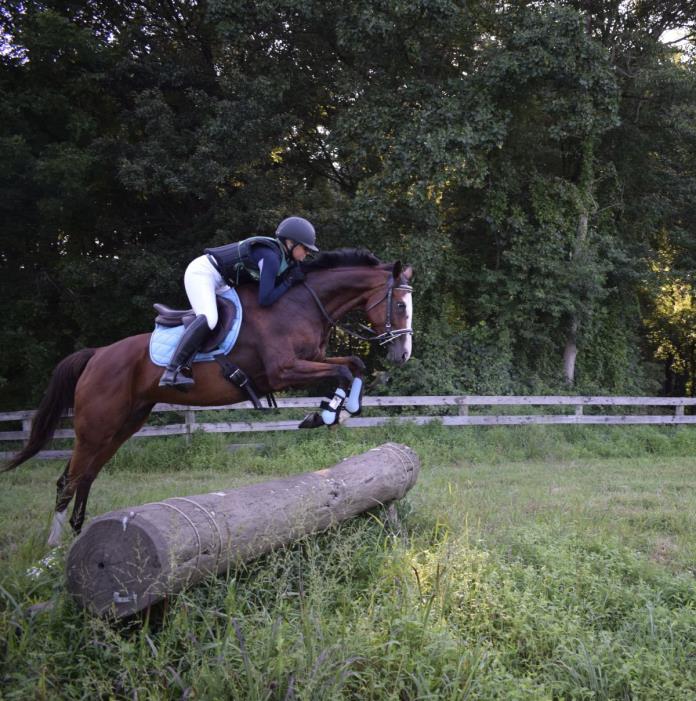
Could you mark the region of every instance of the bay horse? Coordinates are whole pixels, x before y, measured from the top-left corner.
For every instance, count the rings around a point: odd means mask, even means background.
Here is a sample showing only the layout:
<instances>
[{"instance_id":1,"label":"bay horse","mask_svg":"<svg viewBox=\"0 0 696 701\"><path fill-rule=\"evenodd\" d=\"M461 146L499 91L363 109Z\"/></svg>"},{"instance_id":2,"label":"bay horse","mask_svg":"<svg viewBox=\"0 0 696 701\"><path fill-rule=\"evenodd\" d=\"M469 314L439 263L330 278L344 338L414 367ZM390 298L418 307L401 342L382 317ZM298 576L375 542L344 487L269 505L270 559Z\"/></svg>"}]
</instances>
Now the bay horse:
<instances>
[{"instance_id":1,"label":"bay horse","mask_svg":"<svg viewBox=\"0 0 696 701\"><path fill-rule=\"evenodd\" d=\"M227 357L244 371L261 394L331 379L345 392L366 367L356 356L325 357L330 331L348 312L362 308L375 331L372 339L388 347L387 359L402 365L411 355L412 313L411 286L412 268L398 263L384 263L366 250L343 249L320 254L316 259L302 264L305 282L293 287L269 308L259 307L256 285L242 285L237 290L244 312L238 340ZM54 546L61 542L70 502L75 498L70 524L77 535L82 529L89 491L100 470L124 442L142 427L156 402L203 406L234 404L248 399L242 390L225 380L216 361L197 362L191 367L195 384L186 392L157 385L163 369L149 360L150 333L128 337L105 347L82 349L68 356L57 365L34 418L28 443L1 471L11 470L35 455L49 441L66 409L73 408L75 439L72 455L58 481L55 512L48 544Z\"/></svg>"}]
</instances>

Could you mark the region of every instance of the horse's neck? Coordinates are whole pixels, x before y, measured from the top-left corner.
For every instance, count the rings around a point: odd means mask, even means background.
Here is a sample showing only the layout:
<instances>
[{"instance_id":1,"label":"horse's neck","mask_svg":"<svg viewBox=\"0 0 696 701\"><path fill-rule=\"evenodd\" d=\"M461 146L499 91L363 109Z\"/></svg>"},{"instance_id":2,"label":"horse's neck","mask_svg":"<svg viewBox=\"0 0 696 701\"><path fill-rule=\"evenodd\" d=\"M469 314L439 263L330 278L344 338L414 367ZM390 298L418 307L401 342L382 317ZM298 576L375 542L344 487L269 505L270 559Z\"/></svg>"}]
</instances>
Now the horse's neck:
<instances>
[{"instance_id":1,"label":"horse's neck","mask_svg":"<svg viewBox=\"0 0 696 701\"><path fill-rule=\"evenodd\" d=\"M361 269L355 268L345 269L337 268L325 272L317 282L310 278L306 281L313 287L327 312L332 318L337 320L358 306L364 304L371 291L378 287L386 282L388 274L380 269Z\"/></svg>"}]
</instances>

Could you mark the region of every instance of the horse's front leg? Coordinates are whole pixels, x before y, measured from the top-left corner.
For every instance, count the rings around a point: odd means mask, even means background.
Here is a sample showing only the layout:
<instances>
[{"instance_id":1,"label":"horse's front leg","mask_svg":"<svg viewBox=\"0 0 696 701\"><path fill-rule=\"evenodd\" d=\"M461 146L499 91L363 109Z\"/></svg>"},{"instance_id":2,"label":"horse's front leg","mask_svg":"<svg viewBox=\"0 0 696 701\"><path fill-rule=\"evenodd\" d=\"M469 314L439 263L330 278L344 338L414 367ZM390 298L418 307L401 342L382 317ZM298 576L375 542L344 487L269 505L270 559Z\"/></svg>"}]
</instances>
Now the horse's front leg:
<instances>
[{"instance_id":1,"label":"horse's front leg","mask_svg":"<svg viewBox=\"0 0 696 701\"><path fill-rule=\"evenodd\" d=\"M356 377L362 377L366 370L365 364L358 356L341 356L339 357L328 357L324 359L324 362L331 364L345 365Z\"/></svg>"},{"instance_id":2,"label":"horse's front leg","mask_svg":"<svg viewBox=\"0 0 696 701\"><path fill-rule=\"evenodd\" d=\"M268 376L272 386L282 388L292 385L303 385L329 378L335 378L338 384L333 396L320 404L321 411L308 414L300 424L299 428L313 428L337 423L346 398L348 387L354 384L356 379L346 363L337 362L339 358L332 358L321 362L296 359L290 364L286 364L268 372ZM361 383L359 383L358 390L359 394Z\"/></svg>"},{"instance_id":3,"label":"horse's front leg","mask_svg":"<svg viewBox=\"0 0 696 701\"><path fill-rule=\"evenodd\" d=\"M361 413L362 403L363 378L366 368L364 363L358 356L345 356L339 357L326 358L324 362L344 365L350 369L354 376L348 397L343 405L343 409L347 411L350 416L356 416Z\"/></svg>"}]
</instances>

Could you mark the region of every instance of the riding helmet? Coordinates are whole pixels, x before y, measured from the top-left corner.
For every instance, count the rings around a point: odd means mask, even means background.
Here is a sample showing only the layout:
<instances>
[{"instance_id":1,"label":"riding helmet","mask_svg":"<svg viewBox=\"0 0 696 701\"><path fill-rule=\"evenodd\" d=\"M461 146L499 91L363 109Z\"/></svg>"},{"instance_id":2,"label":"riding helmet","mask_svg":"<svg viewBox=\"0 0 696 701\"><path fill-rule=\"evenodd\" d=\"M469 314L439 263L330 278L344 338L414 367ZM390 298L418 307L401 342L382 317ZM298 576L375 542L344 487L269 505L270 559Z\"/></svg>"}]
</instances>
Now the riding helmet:
<instances>
[{"instance_id":1,"label":"riding helmet","mask_svg":"<svg viewBox=\"0 0 696 701\"><path fill-rule=\"evenodd\" d=\"M301 244L308 249L316 252L319 250L316 245L316 233L312 224L307 220L301 217L292 216L283 220L278 226L275 233L277 238L290 239Z\"/></svg>"}]
</instances>

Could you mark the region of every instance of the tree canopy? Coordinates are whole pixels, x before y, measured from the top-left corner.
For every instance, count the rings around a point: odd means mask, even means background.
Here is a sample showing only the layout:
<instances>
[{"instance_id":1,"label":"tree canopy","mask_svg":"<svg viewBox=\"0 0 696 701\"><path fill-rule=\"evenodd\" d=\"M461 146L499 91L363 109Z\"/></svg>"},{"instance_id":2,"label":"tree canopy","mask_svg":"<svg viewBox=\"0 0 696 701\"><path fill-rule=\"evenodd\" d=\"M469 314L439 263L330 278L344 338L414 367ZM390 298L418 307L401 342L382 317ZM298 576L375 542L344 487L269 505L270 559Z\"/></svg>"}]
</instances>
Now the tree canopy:
<instances>
[{"instance_id":1,"label":"tree canopy","mask_svg":"<svg viewBox=\"0 0 696 701\"><path fill-rule=\"evenodd\" d=\"M574 0L561 2L429 0L421 2L349 0L339 4L309 0L43 1L9 0L0 9L0 209L0 283L4 309L0 338L0 381L5 409L35 404L53 364L78 347L103 345L152 327L151 302L183 303L183 268L202 248L273 230L283 216L300 213L315 222L321 248L365 245L382 258L408 260L416 270L414 360L392 375L392 388L405 392L525 393L550 391L695 393L696 358L692 277L696 260L696 2Z\"/></svg>"}]
</instances>

